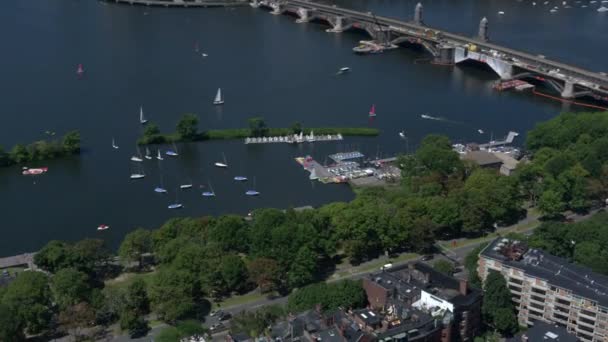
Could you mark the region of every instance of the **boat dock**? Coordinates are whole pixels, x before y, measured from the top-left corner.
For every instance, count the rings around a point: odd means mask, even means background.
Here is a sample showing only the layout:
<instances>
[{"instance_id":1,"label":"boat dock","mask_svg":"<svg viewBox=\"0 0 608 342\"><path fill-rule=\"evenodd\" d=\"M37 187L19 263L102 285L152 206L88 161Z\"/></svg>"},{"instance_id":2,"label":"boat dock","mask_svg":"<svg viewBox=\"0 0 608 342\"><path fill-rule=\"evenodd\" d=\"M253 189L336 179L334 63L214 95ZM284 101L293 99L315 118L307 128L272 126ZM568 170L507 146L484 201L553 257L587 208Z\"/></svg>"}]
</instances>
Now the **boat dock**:
<instances>
[{"instance_id":1,"label":"boat dock","mask_svg":"<svg viewBox=\"0 0 608 342\"><path fill-rule=\"evenodd\" d=\"M34 270L37 268L34 263L34 257L35 253L25 253L19 255L1 258L0 259L0 269L15 267L26 266L30 269Z\"/></svg>"},{"instance_id":2,"label":"boat dock","mask_svg":"<svg viewBox=\"0 0 608 342\"><path fill-rule=\"evenodd\" d=\"M363 40L359 42L359 45L353 48L353 52L360 54L366 54L371 53L369 54L381 53L385 50L390 50L398 48L398 46L394 44L386 43L388 44L382 44L375 41L367 41Z\"/></svg>"},{"instance_id":3,"label":"boat dock","mask_svg":"<svg viewBox=\"0 0 608 342\"><path fill-rule=\"evenodd\" d=\"M535 88L535 86L529 83L522 80L516 79L512 79L514 80L500 81L496 82L493 87L495 89L499 91L514 89L518 91L522 91Z\"/></svg>"},{"instance_id":4,"label":"boat dock","mask_svg":"<svg viewBox=\"0 0 608 342\"><path fill-rule=\"evenodd\" d=\"M492 141L489 142L484 144L480 144L479 147L481 149L489 149L495 147L507 145L512 143L515 137L516 137L520 134L519 133L512 131L510 131L507 136L504 140Z\"/></svg>"},{"instance_id":5,"label":"boat dock","mask_svg":"<svg viewBox=\"0 0 608 342\"><path fill-rule=\"evenodd\" d=\"M365 157L364 156L364 155L358 151L354 151L352 152L342 153L338 153L330 155L329 154L329 158L333 160L337 163L339 163L345 160L361 158Z\"/></svg>"},{"instance_id":6,"label":"boat dock","mask_svg":"<svg viewBox=\"0 0 608 342\"><path fill-rule=\"evenodd\" d=\"M254 144L277 143L295 143L314 142L339 141L343 140L343 136L341 134L331 135L319 135L315 136L311 131L311 134L305 136L301 133L300 135L278 136L270 137L251 137L245 138L244 143L247 144Z\"/></svg>"}]
</instances>

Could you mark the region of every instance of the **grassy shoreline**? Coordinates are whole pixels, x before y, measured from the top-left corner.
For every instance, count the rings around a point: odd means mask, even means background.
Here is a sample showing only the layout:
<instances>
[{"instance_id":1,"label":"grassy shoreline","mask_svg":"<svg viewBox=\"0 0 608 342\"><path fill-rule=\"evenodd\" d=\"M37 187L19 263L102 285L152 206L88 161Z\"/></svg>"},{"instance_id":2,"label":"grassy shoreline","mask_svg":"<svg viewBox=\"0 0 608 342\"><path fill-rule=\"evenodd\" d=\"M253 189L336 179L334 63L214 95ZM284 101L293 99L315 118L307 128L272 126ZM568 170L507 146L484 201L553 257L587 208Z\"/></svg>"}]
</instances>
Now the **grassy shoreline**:
<instances>
[{"instance_id":1,"label":"grassy shoreline","mask_svg":"<svg viewBox=\"0 0 608 342\"><path fill-rule=\"evenodd\" d=\"M145 145L162 144L178 142L192 142L210 140L242 139L253 136L250 129L246 128L237 128L235 129L228 129L210 130L199 133L192 139L182 139L177 133L165 134L157 134L150 136L143 136L138 139L137 143L140 145ZM308 135L312 131L317 135L328 135L341 134L344 136L377 136L380 132L378 128L358 127L321 127L317 128L307 128L302 130L304 135ZM263 136L286 136L294 134L292 128L268 128L267 133Z\"/></svg>"}]
</instances>

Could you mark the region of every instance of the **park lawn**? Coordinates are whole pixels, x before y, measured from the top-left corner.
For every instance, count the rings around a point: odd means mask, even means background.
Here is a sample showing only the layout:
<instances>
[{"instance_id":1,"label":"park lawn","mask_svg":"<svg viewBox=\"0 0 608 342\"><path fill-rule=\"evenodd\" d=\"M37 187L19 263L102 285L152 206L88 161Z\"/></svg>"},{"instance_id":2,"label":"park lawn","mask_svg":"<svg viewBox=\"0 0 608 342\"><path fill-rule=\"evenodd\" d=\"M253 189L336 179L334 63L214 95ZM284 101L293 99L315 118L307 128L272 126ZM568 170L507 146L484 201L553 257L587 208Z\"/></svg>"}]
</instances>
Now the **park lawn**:
<instances>
[{"instance_id":1,"label":"park lawn","mask_svg":"<svg viewBox=\"0 0 608 342\"><path fill-rule=\"evenodd\" d=\"M257 301L262 300L267 298L267 294L262 294L256 291L241 295L232 296L220 302L212 302L212 310L220 308L230 307L240 305Z\"/></svg>"}]
</instances>

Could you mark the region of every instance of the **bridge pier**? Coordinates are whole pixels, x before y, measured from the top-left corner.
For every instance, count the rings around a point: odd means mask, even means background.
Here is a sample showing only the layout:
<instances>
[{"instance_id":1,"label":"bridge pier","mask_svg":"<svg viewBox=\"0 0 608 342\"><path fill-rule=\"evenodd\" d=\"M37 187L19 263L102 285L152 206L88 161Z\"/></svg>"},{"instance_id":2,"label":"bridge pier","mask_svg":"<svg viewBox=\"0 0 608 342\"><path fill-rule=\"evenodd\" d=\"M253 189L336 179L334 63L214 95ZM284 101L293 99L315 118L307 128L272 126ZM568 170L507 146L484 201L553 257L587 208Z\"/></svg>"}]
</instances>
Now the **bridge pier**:
<instances>
[{"instance_id":1,"label":"bridge pier","mask_svg":"<svg viewBox=\"0 0 608 342\"><path fill-rule=\"evenodd\" d=\"M574 83L573 83L569 81L565 81L565 82L561 95L563 98L570 99L574 97Z\"/></svg>"},{"instance_id":2,"label":"bridge pier","mask_svg":"<svg viewBox=\"0 0 608 342\"><path fill-rule=\"evenodd\" d=\"M311 20L310 15L310 10L303 8L299 8L297 11L299 17L296 21L296 23L306 23L310 21Z\"/></svg>"},{"instance_id":3,"label":"bridge pier","mask_svg":"<svg viewBox=\"0 0 608 342\"><path fill-rule=\"evenodd\" d=\"M271 3L270 6L273 10L270 13L274 15L279 15L283 13L283 8L281 4L277 2L273 2L275 3Z\"/></svg>"},{"instance_id":4,"label":"bridge pier","mask_svg":"<svg viewBox=\"0 0 608 342\"><path fill-rule=\"evenodd\" d=\"M434 58L433 62L437 64L446 65L453 65L455 62L455 50L453 46L446 45L442 45L437 47L438 53L434 57Z\"/></svg>"},{"instance_id":5,"label":"bridge pier","mask_svg":"<svg viewBox=\"0 0 608 342\"><path fill-rule=\"evenodd\" d=\"M414 16L414 20L415 24L419 25L423 25L423 7L421 3L418 3L415 8Z\"/></svg>"},{"instance_id":6,"label":"bridge pier","mask_svg":"<svg viewBox=\"0 0 608 342\"><path fill-rule=\"evenodd\" d=\"M332 25L332 28L326 30L326 32L335 33L340 33L349 28L349 26L346 22L345 18L343 17L339 17L339 16L334 18L334 20L329 20L331 25Z\"/></svg>"},{"instance_id":7,"label":"bridge pier","mask_svg":"<svg viewBox=\"0 0 608 342\"><path fill-rule=\"evenodd\" d=\"M251 0L250 5L250 6L254 8L258 8L260 5L259 0Z\"/></svg>"}]
</instances>

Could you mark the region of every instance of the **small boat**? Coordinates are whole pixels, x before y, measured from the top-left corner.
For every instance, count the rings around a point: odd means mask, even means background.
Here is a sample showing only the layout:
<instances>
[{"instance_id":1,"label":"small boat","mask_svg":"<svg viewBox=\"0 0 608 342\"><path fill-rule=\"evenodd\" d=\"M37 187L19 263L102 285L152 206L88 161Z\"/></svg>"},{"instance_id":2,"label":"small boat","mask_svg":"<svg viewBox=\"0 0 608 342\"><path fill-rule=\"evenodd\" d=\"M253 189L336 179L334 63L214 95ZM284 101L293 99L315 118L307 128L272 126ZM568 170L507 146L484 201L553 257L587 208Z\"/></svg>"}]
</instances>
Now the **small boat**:
<instances>
[{"instance_id":1,"label":"small boat","mask_svg":"<svg viewBox=\"0 0 608 342\"><path fill-rule=\"evenodd\" d=\"M236 181L247 181L247 177L241 176L235 176L234 179Z\"/></svg>"},{"instance_id":2,"label":"small boat","mask_svg":"<svg viewBox=\"0 0 608 342\"><path fill-rule=\"evenodd\" d=\"M77 73L78 76L82 76L84 73L84 69L82 64L78 64L76 73Z\"/></svg>"},{"instance_id":3,"label":"small boat","mask_svg":"<svg viewBox=\"0 0 608 342\"><path fill-rule=\"evenodd\" d=\"M248 196L258 196L260 193L257 191L255 189L256 180L254 176L253 185L253 189L251 190L246 191L245 194Z\"/></svg>"},{"instance_id":4,"label":"small boat","mask_svg":"<svg viewBox=\"0 0 608 342\"><path fill-rule=\"evenodd\" d=\"M119 149L119 146L115 144L115 140L116 139L112 138L112 147L115 149Z\"/></svg>"},{"instance_id":5,"label":"small boat","mask_svg":"<svg viewBox=\"0 0 608 342\"><path fill-rule=\"evenodd\" d=\"M406 137L405 132L406 131L401 131L400 133L399 131L399 135L401 138L405 138Z\"/></svg>"},{"instance_id":6,"label":"small boat","mask_svg":"<svg viewBox=\"0 0 608 342\"><path fill-rule=\"evenodd\" d=\"M318 179L318 175L317 175L315 167L314 169L313 167L309 177L310 180L316 180Z\"/></svg>"},{"instance_id":7,"label":"small boat","mask_svg":"<svg viewBox=\"0 0 608 342\"><path fill-rule=\"evenodd\" d=\"M221 89L222 88L218 88L215 98L213 102L214 105L220 105L224 104L224 100L222 96Z\"/></svg>"},{"instance_id":8,"label":"small boat","mask_svg":"<svg viewBox=\"0 0 608 342\"><path fill-rule=\"evenodd\" d=\"M39 175L47 172L48 171L48 167L43 167L39 168L24 168L22 172L22 175Z\"/></svg>"},{"instance_id":9,"label":"small boat","mask_svg":"<svg viewBox=\"0 0 608 342\"><path fill-rule=\"evenodd\" d=\"M223 158L223 162L217 162L213 164L217 167L223 168L227 168L228 166L225 155L226 154L222 153Z\"/></svg>"},{"instance_id":10,"label":"small boat","mask_svg":"<svg viewBox=\"0 0 608 342\"><path fill-rule=\"evenodd\" d=\"M340 68L337 74L342 74L350 72L350 68L348 67L343 67L341 68Z\"/></svg>"},{"instance_id":11,"label":"small boat","mask_svg":"<svg viewBox=\"0 0 608 342\"><path fill-rule=\"evenodd\" d=\"M478 133L480 134L484 134L484 131L482 129L478 129Z\"/></svg>"},{"instance_id":12,"label":"small boat","mask_svg":"<svg viewBox=\"0 0 608 342\"><path fill-rule=\"evenodd\" d=\"M161 187L157 187L153 190L157 193L167 193L167 190L165 188Z\"/></svg>"},{"instance_id":13,"label":"small boat","mask_svg":"<svg viewBox=\"0 0 608 342\"><path fill-rule=\"evenodd\" d=\"M503 15L506 13L504 11L500 11L499 10L498 15Z\"/></svg>"},{"instance_id":14,"label":"small boat","mask_svg":"<svg viewBox=\"0 0 608 342\"><path fill-rule=\"evenodd\" d=\"M149 121L146 119L145 119L143 111L143 107L141 105L140 108L140 118L139 120L141 124L145 124Z\"/></svg>"},{"instance_id":15,"label":"small boat","mask_svg":"<svg viewBox=\"0 0 608 342\"><path fill-rule=\"evenodd\" d=\"M554 8L549 11L552 13L554 13L558 11L558 10Z\"/></svg>"},{"instance_id":16,"label":"small boat","mask_svg":"<svg viewBox=\"0 0 608 342\"><path fill-rule=\"evenodd\" d=\"M536 6L536 2L532 2L532 5L535 6Z\"/></svg>"},{"instance_id":17,"label":"small boat","mask_svg":"<svg viewBox=\"0 0 608 342\"><path fill-rule=\"evenodd\" d=\"M164 188L163 175L162 171L159 163L159 170L160 186L155 187L154 191L157 193L167 193L167 190Z\"/></svg>"},{"instance_id":18,"label":"small boat","mask_svg":"<svg viewBox=\"0 0 608 342\"><path fill-rule=\"evenodd\" d=\"M168 205L168 209L179 209L183 207L183 205L181 203L180 204L178 199L179 195L179 193L180 192L176 191L176 198L175 203Z\"/></svg>"},{"instance_id":19,"label":"small boat","mask_svg":"<svg viewBox=\"0 0 608 342\"><path fill-rule=\"evenodd\" d=\"M171 156L177 156L179 155L178 152L177 148L174 142L173 146L175 150L167 150L165 153L166 155Z\"/></svg>"},{"instance_id":20,"label":"small boat","mask_svg":"<svg viewBox=\"0 0 608 342\"><path fill-rule=\"evenodd\" d=\"M138 146L136 147L137 151L137 155L133 155L130 159L132 161L137 162L141 162L144 160L141 157L141 153L139 148Z\"/></svg>"},{"instance_id":21,"label":"small boat","mask_svg":"<svg viewBox=\"0 0 608 342\"><path fill-rule=\"evenodd\" d=\"M608 8L603 6L599 8L598 7L597 12L604 12L608 11Z\"/></svg>"},{"instance_id":22,"label":"small boat","mask_svg":"<svg viewBox=\"0 0 608 342\"><path fill-rule=\"evenodd\" d=\"M150 160L152 159L152 157L150 153L150 151L146 146L146 152L145 159Z\"/></svg>"},{"instance_id":23,"label":"small boat","mask_svg":"<svg viewBox=\"0 0 608 342\"><path fill-rule=\"evenodd\" d=\"M141 179L145 177L145 174L141 173L143 174L137 173L135 173L130 175L130 179L134 180L139 179Z\"/></svg>"},{"instance_id":24,"label":"small boat","mask_svg":"<svg viewBox=\"0 0 608 342\"><path fill-rule=\"evenodd\" d=\"M193 187L192 181L190 181L190 182L186 184L182 184L180 185L180 189L189 189Z\"/></svg>"},{"instance_id":25,"label":"small boat","mask_svg":"<svg viewBox=\"0 0 608 342\"><path fill-rule=\"evenodd\" d=\"M204 53L202 53L201 56L205 58L206 57L208 57L208 54Z\"/></svg>"},{"instance_id":26,"label":"small boat","mask_svg":"<svg viewBox=\"0 0 608 342\"><path fill-rule=\"evenodd\" d=\"M110 228L111 227L105 224L102 224L98 226L97 229L99 231L101 231L106 230Z\"/></svg>"},{"instance_id":27,"label":"small boat","mask_svg":"<svg viewBox=\"0 0 608 342\"><path fill-rule=\"evenodd\" d=\"M165 160L164 159L161 154L161 151L159 150L157 150L157 155L156 157L157 159L163 161L161 160Z\"/></svg>"},{"instance_id":28,"label":"small boat","mask_svg":"<svg viewBox=\"0 0 608 342\"><path fill-rule=\"evenodd\" d=\"M202 196L205 197L214 197L216 196L214 191L210 183L209 182L209 187L210 191L206 191L202 193Z\"/></svg>"},{"instance_id":29,"label":"small boat","mask_svg":"<svg viewBox=\"0 0 608 342\"><path fill-rule=\"evenodd\" d=\"M374 117L376 116L376 112L375 105L372 105L372 106L369 113L369 117Z\"/></svg>"}]
</instances>

